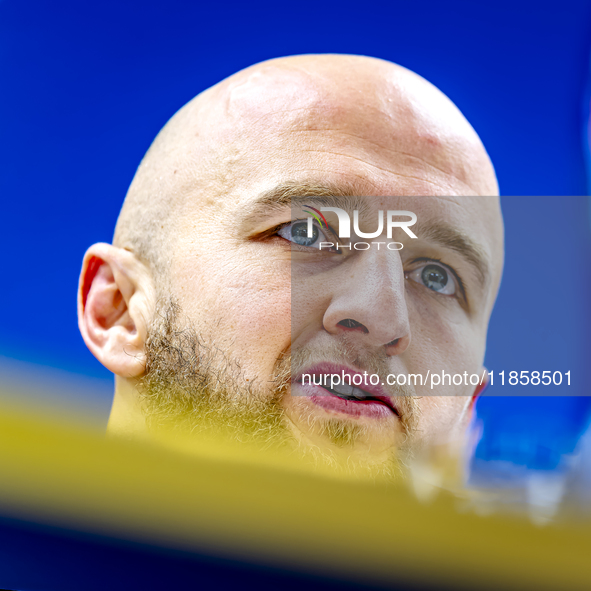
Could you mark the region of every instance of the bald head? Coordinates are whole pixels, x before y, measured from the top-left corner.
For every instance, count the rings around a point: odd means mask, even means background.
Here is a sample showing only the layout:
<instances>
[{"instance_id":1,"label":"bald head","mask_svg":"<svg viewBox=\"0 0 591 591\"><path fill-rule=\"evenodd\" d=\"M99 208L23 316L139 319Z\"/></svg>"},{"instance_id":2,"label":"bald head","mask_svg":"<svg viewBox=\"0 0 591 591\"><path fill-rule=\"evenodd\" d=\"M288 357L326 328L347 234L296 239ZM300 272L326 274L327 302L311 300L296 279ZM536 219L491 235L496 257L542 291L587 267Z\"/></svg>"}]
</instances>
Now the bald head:
<instances>
[{"instance_id":1,"label":"bald head","mask_svg":"<svg viewBox=\"0 0 591 591\"><path fill-rule=\"evenodd\" d=\"M169 267L187 207L209 216L228 199L241 201L245 195L285 181L316 180L320 183L347 187L351 193L429 196L436 194L459 195L498 195L498 188L492 164L475 131L449 99L423 78L396 64L375 58L344 55L305 55L271 60L244 69L197 96L180 110L161 131L138 168L117 223L114 244L134 252L159 276Z\"/></svg>"}]
</instances>

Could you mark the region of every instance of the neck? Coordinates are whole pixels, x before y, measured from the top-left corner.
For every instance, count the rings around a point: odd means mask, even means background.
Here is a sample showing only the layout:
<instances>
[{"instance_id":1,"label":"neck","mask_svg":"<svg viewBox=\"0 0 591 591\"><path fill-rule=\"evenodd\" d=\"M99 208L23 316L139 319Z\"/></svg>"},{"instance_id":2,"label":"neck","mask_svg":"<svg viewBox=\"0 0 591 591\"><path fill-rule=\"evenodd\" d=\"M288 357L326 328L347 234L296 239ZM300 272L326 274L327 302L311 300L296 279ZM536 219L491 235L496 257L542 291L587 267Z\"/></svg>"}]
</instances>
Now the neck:
<instances>
[{"instance_id":1,"label":"neck","mask_svg":"<svg viewBox=\"0 0 591 591\"><path fill-rule=\"evenodd\" d=\"M129 439L145 439L147 435L146 425L139 400L137 391L133 385L129 380L116 376L115 379L115 393L107 428L107 435L111 436L122 437Z\"/></svg>"}]
</instances>

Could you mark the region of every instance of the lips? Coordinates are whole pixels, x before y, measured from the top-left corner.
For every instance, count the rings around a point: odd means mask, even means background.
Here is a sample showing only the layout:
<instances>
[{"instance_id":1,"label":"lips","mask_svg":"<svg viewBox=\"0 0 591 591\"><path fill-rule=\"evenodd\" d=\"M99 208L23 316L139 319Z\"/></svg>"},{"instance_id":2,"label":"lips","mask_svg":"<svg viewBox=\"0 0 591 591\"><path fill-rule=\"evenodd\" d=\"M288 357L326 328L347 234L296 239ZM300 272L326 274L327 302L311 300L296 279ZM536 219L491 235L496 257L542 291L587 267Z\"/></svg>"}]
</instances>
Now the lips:
<instances>
[{"instance_id":1,"label":"lips","mask_svg":"<svg viewBox=\"0 0 591 591\"><path fill-rule=\"evenodd\" d=\"M394 415L400 416L396 406L380 384L373 385L368 382L367 375L353 370L345 366L328 363L321 363L301 372L293 380L300 390L316 404L327 410L357 416L365 415L380 418ZM314 385L314 381L319 382L318 376L324 376L328 374L339 375L345 383L332 385L329 380L322 382L329 385ZM303 382L303 375L316 377L315 381L312 377L312 384ZM355 382L360 383L364 387L354 386Z\"/></svg>"}]
</instances>

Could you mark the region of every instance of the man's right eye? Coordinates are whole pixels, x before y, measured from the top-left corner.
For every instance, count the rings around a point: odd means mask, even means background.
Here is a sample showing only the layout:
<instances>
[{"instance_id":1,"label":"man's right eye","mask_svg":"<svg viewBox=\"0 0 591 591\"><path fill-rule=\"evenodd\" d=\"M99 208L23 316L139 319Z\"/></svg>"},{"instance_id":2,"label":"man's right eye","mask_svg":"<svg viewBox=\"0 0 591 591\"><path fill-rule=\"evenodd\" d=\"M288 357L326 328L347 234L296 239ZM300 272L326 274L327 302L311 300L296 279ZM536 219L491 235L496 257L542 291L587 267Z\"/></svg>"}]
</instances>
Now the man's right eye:
<instances>
[{"instance_id":1,"label":"man's right eye","mask_svg":"<svg viewBox=\"0 0 591 591\"><path fill-rule=\"evenodd\" d=\"M298 220L287 223L278 230L277 234L283 238L297 245L311 248L320 249L320 242L328 242L325 232L314 222L312 226L312 236L308 237L308 224L307 220Z\"/></svg>"}]
</instances>

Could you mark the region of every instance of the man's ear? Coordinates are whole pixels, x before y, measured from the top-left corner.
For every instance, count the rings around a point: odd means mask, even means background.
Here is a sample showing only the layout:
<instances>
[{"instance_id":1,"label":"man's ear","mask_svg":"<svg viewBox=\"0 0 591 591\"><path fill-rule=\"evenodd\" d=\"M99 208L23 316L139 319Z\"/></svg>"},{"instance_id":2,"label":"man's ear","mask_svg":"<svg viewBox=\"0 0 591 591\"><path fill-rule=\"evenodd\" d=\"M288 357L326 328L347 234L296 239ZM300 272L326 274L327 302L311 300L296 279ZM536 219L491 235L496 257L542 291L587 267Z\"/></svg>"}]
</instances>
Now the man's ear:
<instances>
[{"instance_id":1,"label":"man's ear","mask_svg":"<svg viewBox=\"0 0 591 591\"><path fill-rule=\"evenodd\" d=\"M481 394L486 390L489 385L489 373L486 367L484 365L480 372L480 380L478 384L475 388L471 398L471 401L469 405L470 410L474 410L473 409L476 403Z\"/></svg>"},{"instance_id":2,"label":"man's ear","mask_svg":"<svg viewBox=\"0 0 591 591\"><path fill-rule=\"evenodd\" d=\"M147 336L148 325L154 308L155 298L152 278L146 267L131 252L108 244L99 243L90 247L84 257L79 285L78 302L78 318L80 331L87 346L99 361L114 374L128 378L140 376L145 371L145 359L144 346Z\"/></svg>"}]
</instances>

